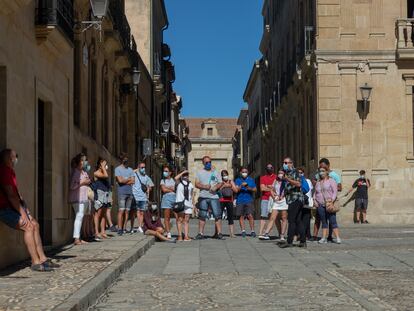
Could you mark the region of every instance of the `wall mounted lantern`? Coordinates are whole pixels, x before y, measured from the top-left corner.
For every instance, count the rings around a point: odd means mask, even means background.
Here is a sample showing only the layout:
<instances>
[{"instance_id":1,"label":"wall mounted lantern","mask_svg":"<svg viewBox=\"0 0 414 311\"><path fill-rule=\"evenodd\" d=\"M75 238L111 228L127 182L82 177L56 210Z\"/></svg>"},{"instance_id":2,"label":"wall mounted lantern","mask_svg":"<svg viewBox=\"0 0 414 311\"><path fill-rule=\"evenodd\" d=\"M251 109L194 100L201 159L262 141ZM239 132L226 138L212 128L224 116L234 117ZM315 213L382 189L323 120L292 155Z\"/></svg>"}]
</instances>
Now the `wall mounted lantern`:
<instances>
[{"instance_id":1,"label":"wall mounted lantern","mask_svg":"<svg viewBox=\"0 0 414 311\"><path fill-rule=\"evenodd\" d=\"M164 133L167 134L169 132L170 128L170 123L168 121L164 121L162 124L162 128Z\"/></svg>"},{"instance_id":2,"label":"wall mounted lantern","mask_svg":"<svg viewBox=\"0 0 414 311\"><path fill-rule=\"evenodd\" d=\"M371 96L372 90L373 88L366 83L362 86L360 88L362 99L358 106L358 112L362 121L362 125L366 119L369 112L370 104L369 100Z\"/></svg>"},{"instance_id":3,"label":"wall mounted lantern","mask_svg":"<svg viewBox=\"0 0 414 311\"><path fill-rule=\"evenodd\" d=\"M82 21L77 24L81 24L81 31L84 32L92 27L99 31L100 41L102 41L102 21L105 16L106 16L108 8L109 0L90 0L91 9L92 9L93 20L86 21Z\"/></svg>"},{"instance_id":4,"label":"wall mounted lantern","mask_svg":"<svg viewBox=\"0 0 414 311\"><path fill-rule=\"evenodd\" d=\"M123 77L125 82L121 84L121 93L124 94L128 94L135 93L137 96L138 90L138 86L140 82L141 72L135 67L134 67L130 69L124 69Z\"/></svg>"}]
</instances>

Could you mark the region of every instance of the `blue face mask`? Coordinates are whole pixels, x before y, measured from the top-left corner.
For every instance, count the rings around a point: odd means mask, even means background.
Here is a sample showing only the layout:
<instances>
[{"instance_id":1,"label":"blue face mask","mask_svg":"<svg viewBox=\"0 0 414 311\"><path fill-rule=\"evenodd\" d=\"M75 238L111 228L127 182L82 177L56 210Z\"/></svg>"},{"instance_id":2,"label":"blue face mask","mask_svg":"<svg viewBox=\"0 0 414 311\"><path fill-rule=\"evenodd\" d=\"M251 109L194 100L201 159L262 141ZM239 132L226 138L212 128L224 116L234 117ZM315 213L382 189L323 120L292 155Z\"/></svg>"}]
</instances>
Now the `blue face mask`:
<instances>
[{"instance_id":1,"label":"blue face mask","mask_svg":"<svg viewBox=\"0 0 414 311\"><path fill-rule=\"evenodd\" d=\"M206 163L204 166L205 169L209 171L210 169L211 171L212 165L211 163L210 163Z\"/></svg>"},{"instance_id":2,"label":"blue face mask","mask_svg":"<svg viewBox=\"0 0 414 311\"><path fill-rule=\"evenodd\" d=\"M169 172L163 172L163 174L164 178L168 178L169 176Z\"/></svg>"},{"instance_id":3,"label":"blue face mask","mask_svg":"<svg viewBox=\"0 0 414 311\"><path fill-rule=\"evenodd\" d=\"M142 175L145 175L146 171L146 169L144 168L140 168L139 170Z\"/></svg>"},{"instance_id":4,"label":"blue face mask","mask_svg":"<svg viewBox=\"0 0 414 311\"><path fill-rule=\"evenodd\" d=\"M284 171L289 171L290 170L288 164L283 164L283 167Z\"/></svg>"},{"instance_id":5,"label":"blue face mask","mask_svg":"<svg viewBox=\"0 0 414 311\"><path fill-rule=\"evenodd\" d=\"M88 161L84 161L83 168L84 171L89 172L91 170L91 166L89 165Z\"/></svg>"}]
</instances>

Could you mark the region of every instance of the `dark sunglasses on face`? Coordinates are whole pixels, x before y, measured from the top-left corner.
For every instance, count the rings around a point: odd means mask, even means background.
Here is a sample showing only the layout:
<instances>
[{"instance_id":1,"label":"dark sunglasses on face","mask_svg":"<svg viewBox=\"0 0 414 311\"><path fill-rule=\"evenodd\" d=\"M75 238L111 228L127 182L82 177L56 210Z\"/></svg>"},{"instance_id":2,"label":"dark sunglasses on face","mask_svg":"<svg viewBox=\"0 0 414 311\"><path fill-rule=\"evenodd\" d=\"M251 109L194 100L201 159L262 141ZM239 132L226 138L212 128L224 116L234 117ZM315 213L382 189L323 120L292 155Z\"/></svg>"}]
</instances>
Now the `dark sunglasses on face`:
<instances>
[{"instance_id":1,"label":"dark sunglasses on face","mask_svg":"<svg viewBox=\"0 0 414 311\"><path fill-rule=\"evenodd\" d=\"M293 162L284 162L284 164L291 164Z\"/></svg>"}]
</instances>

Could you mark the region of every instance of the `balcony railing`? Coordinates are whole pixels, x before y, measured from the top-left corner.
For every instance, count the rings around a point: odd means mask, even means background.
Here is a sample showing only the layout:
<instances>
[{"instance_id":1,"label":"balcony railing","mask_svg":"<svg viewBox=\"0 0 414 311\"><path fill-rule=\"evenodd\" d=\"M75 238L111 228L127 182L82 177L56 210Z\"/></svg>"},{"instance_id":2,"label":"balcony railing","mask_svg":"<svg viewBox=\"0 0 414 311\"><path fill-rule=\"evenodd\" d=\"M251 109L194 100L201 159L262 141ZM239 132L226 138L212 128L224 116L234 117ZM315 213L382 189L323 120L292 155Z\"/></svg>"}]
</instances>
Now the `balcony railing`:
<instances>
[{"instance_id":1,"label":"balcony railing","mask_svg":"<svg viewBox=\"0 0 414 311\"><path fill-rule=\"evenodd\" d=\"M397 20L397 27L396 31L397 39L397 57L400 59L414 59L414 18L409 18L407 19L401 19Z\"/></svg>"},{"instance_id":2,"label":"balcony railing","mask_svg":"<svg viewBox=\"0 0 414 311\"><path fill-rule=\"evenodd\" d=\"M74 25L73 14L73 0L40 0L36 9L36 15L35 22L36 26L48 26L57 27L73 42L73 29Z\"/></svg>"}]
</instances>

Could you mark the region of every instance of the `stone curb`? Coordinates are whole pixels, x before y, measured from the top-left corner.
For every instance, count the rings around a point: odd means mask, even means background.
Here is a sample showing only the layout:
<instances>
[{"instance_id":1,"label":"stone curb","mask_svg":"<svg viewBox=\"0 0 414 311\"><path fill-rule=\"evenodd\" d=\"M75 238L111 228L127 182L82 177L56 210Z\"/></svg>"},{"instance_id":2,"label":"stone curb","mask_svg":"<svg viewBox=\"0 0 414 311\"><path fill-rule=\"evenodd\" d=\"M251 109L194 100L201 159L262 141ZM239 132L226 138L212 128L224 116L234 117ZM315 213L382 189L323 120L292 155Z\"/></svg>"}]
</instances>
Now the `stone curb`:
<instances>
[{"instance_id":1,"label":"stone curb","mask_svg":"<svg viewBox=\"0 0 414 311\"><path fill-rule=\"evenodd\" d=\"M138 243L109 266L95 276L70 296L61 304L57 306L52 310L57 311L82 311L86 310L95 303L100 296L118 279L120 275L130 268L139 258L143 256L150 247L154 244L155 240L154 238L147 238Z\"/></svg>"}]
</instances>

